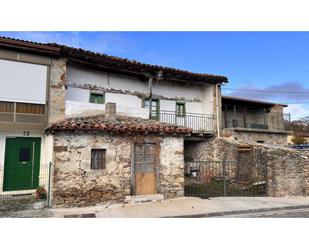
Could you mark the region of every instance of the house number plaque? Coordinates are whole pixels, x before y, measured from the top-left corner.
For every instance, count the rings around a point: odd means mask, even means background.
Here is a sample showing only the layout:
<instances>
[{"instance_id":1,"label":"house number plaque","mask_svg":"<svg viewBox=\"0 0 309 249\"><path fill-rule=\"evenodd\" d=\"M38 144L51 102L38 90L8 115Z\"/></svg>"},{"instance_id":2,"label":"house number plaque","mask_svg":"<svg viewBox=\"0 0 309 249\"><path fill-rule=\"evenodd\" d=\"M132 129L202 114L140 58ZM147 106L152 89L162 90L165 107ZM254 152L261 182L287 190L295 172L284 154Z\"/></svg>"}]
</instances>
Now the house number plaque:
<instances>
[{"instance_id":1,"label":"house number plaque","mask_svg":"<svg viewBox=\"0 0 309 249\"><path fill-rule=\"evenodd\" d=\"M23 132L24 136L30 136L30 131L25 131Z\"/></svg>"}]
</instances>

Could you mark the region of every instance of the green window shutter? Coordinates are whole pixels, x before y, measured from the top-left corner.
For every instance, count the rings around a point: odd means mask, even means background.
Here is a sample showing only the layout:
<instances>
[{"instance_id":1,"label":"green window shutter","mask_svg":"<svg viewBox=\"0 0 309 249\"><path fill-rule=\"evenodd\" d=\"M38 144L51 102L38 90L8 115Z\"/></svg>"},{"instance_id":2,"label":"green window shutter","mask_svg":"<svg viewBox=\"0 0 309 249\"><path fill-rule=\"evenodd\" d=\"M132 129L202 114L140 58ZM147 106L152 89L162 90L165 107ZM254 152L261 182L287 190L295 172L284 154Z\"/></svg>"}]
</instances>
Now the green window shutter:
<instances>
[{"instance_id":1,"label":"green window shutter","mask_svg":"<svg viewBox=\"0 0 309 249\"><path fill-rule=\"evenodd\" d=\"M90 93L90 103L103 104L105 103L105 95L103 92L102 94L98 93Z\"/></svg>"},{"instance_id":2,"label":"green window shutter","mask_svg":"<svg viewBox=\"0 0 309 249\"><path fill-rule=\"evenodd\" d=\"M160 103L159 99L152 99L152 109L151 118L157 120L159 120L160 107ZM145 108L149 108L149 100L148 98L144 98L143 101L143 107Z\"/></svg>"}]
</instances>

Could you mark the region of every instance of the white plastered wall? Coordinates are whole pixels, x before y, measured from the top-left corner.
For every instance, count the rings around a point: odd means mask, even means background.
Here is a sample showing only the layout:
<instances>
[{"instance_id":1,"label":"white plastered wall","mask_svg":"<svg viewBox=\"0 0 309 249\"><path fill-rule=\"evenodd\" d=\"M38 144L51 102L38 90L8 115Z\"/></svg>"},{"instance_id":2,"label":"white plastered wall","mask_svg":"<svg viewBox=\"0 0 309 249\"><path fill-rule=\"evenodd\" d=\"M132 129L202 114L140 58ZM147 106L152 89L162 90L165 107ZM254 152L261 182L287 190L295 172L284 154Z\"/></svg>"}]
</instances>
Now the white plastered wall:
<instances>
[{"instance_id":1,"label":"white plastered wall","mask_svg":"<svg viewBox=\"0 0 309 249\"><path fill-rule=\"evenodd\" d=\"M67 72L67 80L69 85L92 85L110 90L126 92L127 93L119 93L105 92L105 102L114 102L117 106L117 112L121 114L145 118L149 117L148 108L142 108L142 99L133 93L148 95L148 82L139 80L128 76L115 75L86 69L82 69L68 65ZM163 96L160 100L160 110L171 111L176 111L176 99L180 101L186 102L186 110L188 113L209 114L213 114L213 85L205 85L201 86L190 84L182 84L171 82L161 81L158 83L154 82L153 87L153 96ZM68 87L67 91L66 106L66 116L93 115L103 113L106 105L89 103L90 90L74 87Z\"/></svg>"},{"instance_id":2,"label":"white plastered wall","mask_svg":"<svg viewBox=\"0 0 309 249\"><path fill-rule=\"evenodd\" d=\"M20 62L0 59L0 85L1 89L0 94L0 100L5 101L15 102L34 103L45 104L46 100L46 87L47 73L48 67L44 65L40 65L29 63Z\"/></svg>"}]
</instances>

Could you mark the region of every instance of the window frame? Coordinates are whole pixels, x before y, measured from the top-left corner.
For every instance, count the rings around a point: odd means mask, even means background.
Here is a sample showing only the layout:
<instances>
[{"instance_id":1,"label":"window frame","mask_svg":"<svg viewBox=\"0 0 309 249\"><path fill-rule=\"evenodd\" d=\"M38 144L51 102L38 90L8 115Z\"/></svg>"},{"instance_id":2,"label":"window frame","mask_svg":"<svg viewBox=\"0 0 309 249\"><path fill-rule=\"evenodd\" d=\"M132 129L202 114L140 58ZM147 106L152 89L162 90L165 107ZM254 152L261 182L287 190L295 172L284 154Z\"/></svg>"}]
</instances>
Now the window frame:
<instances>
[{"instance_id":1,"label":"window frame","mask_svg":"<svg viewBox=\"0 0 309 249\"><path fill-rule=\"evenodd\" d=\"M152 119L159 120L160 114L159 116L160 110L160 99L156 98L152 98L152 102L156 102L155 116L152 114L154 114L154 110L152 110L151 115L150 115ZM144 98L143 101L143 108L149 108L149 106L146 106L146 101L150 102L149 101L149 98ZM153 108L153 105L152 106Z\"/></svg>"},{"instance_id":2,"label":"window frame","mask_svg":"<svg viewBox=\"0 0 309 249\"><path fill-rule=\"evenodd\" d=\"M89 99L89 103L96 104L105 104L105 93L103 92L90 92ZM93 101L93 97L94 95L99 96L103 97L102 98L102 103L94 102Z\"/></svg>"},{"instance_id":3,"label":"window frame","mask_svg":"<svg viewBox=\"0 0 309 249\"><path fill-rule=\"evenodd\" d=\"M157 144L154 142L148 142L146 141L142 143L134 143L133 155L134 159L134 170L135 174L138 173L144 173L151 172L155 173L157 165L158 155L156 152L156 148ZM146 151L148 146L151 146L151 151L152 149L153 153L150 153ZM137 160L138 156L141 161ZM148 160L151 159L153 160ZM139 165L141 166L136 166Z\"/></svg>"},{"instance_id":4,"label":"window frame","mask_svg":"<svg viewBox=\"0 0 309 249\"><path fill-rule=\"evenodd\" d=\"M106 168L106 149L99 149L95 148L97 149L91 149L90 167L91 170L105 170ZM93 153L95 152L100 152L104 153L102 155L102 159L101 157L102 162L100 164L101 166L99 167L94 166L100 163L95 164L97 163L95 163L96 160L99 161L99 159L94 159Z\"/></svg>"},{"instance_id":5,"label":"window frame","mask_svg":"<svg viewBox=\"0 0 309 249\"><path fill-rule=\"evenodd\" d=\"M31 160L31 148L29 147L20 147L19 150L19 157L18 161L21 162L30 162ZM23 159L25 160L22 160Z\"/></svg>"},{"instance_id":6,"label":"window frame","mask_svg":"<svg viewBox=\"0 0 309 249\"><path fill-rule=\"evenodd\" d=\"M176 111L176 116L179 117L185 117L186 115L186 103L184 102L176 102L176 109L175 113ZM183 106L183 113L178 112L178 106Z\"/></svg>"}]
</instances>

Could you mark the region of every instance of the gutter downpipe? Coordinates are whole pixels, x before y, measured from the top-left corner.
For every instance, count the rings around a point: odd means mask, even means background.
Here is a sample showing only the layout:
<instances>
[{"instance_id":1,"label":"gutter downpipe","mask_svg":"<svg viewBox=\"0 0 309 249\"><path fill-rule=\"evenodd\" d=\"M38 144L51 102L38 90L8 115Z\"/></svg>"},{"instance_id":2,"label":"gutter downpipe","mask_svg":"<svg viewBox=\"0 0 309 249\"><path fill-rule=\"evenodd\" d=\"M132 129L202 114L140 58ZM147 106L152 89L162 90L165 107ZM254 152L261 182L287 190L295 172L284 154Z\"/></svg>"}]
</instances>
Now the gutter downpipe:
<instances>
[{"instance_id":1,"label":"gutter downpipe","mask_svg":"<svg viewBox=\"0 0 309 249\"><path fill-rule=\"evenodd\" d=\"M220 125L219 121L220 123L219 107L219 84L220 83L216 84L216 115L217 123L216 121L217 131L217 136L218 138L222 137L220 135L220 127L219 123Z\"/></svg>"},{"instance_id":2,"label":"gutter downpipe","mask_svg":"<svg viewBox=\"0 0 309 249\"><path fill-rule=\"evenodd\" d=\"M148 80L149 88L149 100L148 98L149 104L149 119L151 119L152 115L152 86L153 78L151 77L149 77L149 82Z\"/></svg>"}]
</instances>

